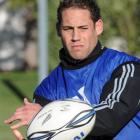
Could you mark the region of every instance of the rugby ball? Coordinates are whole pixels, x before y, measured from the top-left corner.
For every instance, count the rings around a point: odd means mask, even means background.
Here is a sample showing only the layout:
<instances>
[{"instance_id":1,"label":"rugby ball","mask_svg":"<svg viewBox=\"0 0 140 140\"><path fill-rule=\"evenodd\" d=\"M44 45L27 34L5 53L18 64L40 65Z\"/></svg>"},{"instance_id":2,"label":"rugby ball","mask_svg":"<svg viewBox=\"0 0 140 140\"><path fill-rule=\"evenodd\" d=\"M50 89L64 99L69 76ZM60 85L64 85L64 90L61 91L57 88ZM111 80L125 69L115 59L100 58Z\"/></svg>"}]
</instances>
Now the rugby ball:
<instances>
[{"instance_id":1,"label":"rugby ball","mask_svg":"<svg viewBox=\"0 0 140 140\"><path fill-rule=\"evenodd\" d=\"M59 101L54 101L50 103L43 107L40 111L33 119L29 125L27 131L27 136L28 140L81 140L85 138L90 132L93 129L95 122L96 115L93 107L90 105L82 101L76 100L57 100Z\"/></svg>"}]
</instances>

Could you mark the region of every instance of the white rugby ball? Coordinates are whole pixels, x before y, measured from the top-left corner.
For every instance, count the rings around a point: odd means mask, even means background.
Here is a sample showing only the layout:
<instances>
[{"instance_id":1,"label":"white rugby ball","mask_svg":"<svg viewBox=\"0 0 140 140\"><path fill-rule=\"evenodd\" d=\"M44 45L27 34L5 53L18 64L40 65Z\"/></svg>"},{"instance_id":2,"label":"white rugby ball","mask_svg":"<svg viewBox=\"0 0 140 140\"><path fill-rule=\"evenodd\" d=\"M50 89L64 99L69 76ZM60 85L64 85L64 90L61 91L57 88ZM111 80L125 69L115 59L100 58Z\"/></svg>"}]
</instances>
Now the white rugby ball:
<instances>
[{"instance_id":1,"label":"white rugby ball","mask_svg":"<svg viewBox=\"0 0 140 140\"><path fill-rule=\"evenodd\" d=\"M27 130L27 136L28 140L81 140L85 138L90 132L93 129L95 122L96 115L95 114L94 108L88 104L82 101L76 100L57 100L59 101L54 101L48 104L42 108L38 114L34 117L29 126Z\"/></svg>"}]
</instances>

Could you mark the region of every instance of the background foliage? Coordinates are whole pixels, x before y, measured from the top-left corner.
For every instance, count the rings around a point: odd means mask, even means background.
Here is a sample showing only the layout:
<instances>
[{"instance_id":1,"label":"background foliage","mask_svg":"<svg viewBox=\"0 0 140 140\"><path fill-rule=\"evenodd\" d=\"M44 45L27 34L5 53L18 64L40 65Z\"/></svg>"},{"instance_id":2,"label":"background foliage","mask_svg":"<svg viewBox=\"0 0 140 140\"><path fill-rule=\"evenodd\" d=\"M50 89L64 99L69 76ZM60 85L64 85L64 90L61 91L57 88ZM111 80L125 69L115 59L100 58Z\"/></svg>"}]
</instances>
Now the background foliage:
<instances>
[{"instance_id":1,"label":"background foliage","mask_svg":"<svg viewBox=\"0 0 140 140\"><path fill-rule=\"evenodd\" d=\"M110 37L115 36L119 36L124 38L128 43L128 53L135 55L137 55L140 51L140 1L138 0L116 0L118 1L110 0L97 0L101 8L102 16L102 17L104 21L104 32L101 38L102 42L106 42ZM60 40L57 36L55 29L56 17L56 11L59 1L60 0L49 0L48 3L49 11L48 9L49 15L49 64L50 71L51 70L57 65L59 60L58 57L58 51L61 46ZM35 0L29 0L31 1L25 0L20 1L18 0L11 0L13 1L9 1L10 8L17 9L15 8L30 6L28 5L33 5L35 10L34 11L34 15L36 15L37 11L37 1Z\"/></svg>"},{"instance_id":2,"label":"background foliage","mask_svg":"<svg viewBox=\"0 0 140 140\"><path fill-rule=\"evenodd\" d=\"M28 99L32 100L33 92L37 84L37 73L34 71L28 71L26 72L5 72L1 73L0 80L0 118L0 140L15 140L14 136L13 136L9 126L4 124L4 120L5 120L11 116L13 114L17 107L21 107L23 103L23 99L19 98L21 97L21 95L28 98ZM23 128L21 130L24 135L26 136L26 130L27 129ZM8 83L11 83L12 86L8 86L7 82Z\"/></svg>"},{"instance_id":3,"label":"background foliage","mask_svg":"<svg viewBox=\"0 0 140 140\"><path fill-rule=\"evenodd\" d=\"M120 36L124 38L125 38L128 43L128 47L129 53L130 53L135 55L139 50L140 52L140 25L140 1L138 0L119 0L115 1L109 0L98 0L99 4L101 5L103 18L105 22L105 30L103 38L106 39L112 36Z\"/></svg>"}]
</instances>

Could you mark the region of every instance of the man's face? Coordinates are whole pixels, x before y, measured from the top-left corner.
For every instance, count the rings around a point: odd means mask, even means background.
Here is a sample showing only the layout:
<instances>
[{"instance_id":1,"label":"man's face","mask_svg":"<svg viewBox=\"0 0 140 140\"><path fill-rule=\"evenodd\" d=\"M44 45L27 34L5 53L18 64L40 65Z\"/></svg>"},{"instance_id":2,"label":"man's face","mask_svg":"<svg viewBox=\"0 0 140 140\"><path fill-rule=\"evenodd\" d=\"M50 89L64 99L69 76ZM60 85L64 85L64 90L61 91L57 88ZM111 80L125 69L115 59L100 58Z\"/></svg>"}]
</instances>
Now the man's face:
<instances>
[{"instance_id":1,"label":"man's face","mask_svg":"<svg viewBox=\"0 0 140 140\"><path fill-rule=\"evenodd\" d=\"M62 23L60 29L60 34L62 41L64 45L67 49L71 57L75 59L80 60L85 59L93 50L96 46L98 39L98 35L100 35L102 33L103 27L102 21L100 20L95 23L92 21L91 16L89 11L85 9L75 8L67 8L69 9L65 9L62 13Z\"/></svg>"}]
</instances>

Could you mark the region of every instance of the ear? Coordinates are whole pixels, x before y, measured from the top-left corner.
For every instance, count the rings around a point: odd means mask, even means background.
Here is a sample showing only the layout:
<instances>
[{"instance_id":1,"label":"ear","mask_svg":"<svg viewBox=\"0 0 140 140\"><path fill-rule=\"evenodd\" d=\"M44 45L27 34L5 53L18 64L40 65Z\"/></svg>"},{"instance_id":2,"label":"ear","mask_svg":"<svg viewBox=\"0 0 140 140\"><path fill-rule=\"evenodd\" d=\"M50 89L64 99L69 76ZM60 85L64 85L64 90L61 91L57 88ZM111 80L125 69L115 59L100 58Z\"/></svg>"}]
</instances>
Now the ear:
<instances>
[{"instance_id":1,"label":"ear","mask_svg":"<svg viewBox=\"0 0 140 140\"><path fill-rule=\"evenodd\" d=\"M103 23L102 19L99 19L95 24L95 28L97 35L100 35L103 31Z\"/></svg>"}]
</instances>

